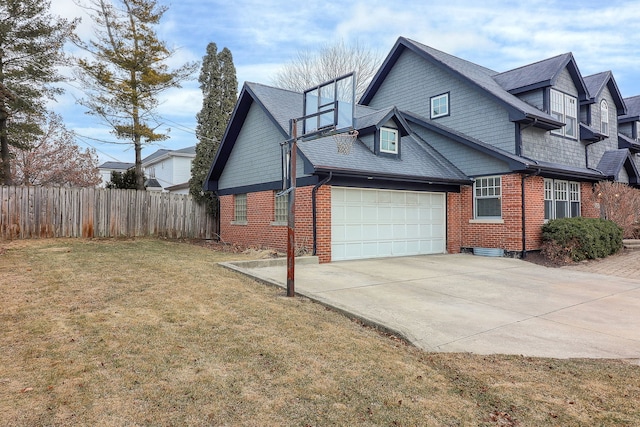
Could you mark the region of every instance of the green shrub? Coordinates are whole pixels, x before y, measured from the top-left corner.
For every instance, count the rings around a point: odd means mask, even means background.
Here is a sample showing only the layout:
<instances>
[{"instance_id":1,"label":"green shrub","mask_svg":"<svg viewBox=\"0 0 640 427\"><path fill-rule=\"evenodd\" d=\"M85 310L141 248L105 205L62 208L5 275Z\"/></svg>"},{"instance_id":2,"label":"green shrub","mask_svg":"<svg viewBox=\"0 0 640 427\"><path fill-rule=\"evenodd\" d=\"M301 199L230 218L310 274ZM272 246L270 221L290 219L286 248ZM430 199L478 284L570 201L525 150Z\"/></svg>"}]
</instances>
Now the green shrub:
<instances>
[{"instance_id":1,"label":"green shrub","mask_svg":"<svg viewBox=\"0 0 640 427\"><path fill-rule=\"evenodd\" d=\"M602 219L577 217L552 220L542 227L543 245L543 253L550 258L557 260L564 258L569 258L574 261L581 261L587 259L603 258L619 251L622 247L622 241L623 233L622 228L612 221Z\"/></svg>"}]
</instances>

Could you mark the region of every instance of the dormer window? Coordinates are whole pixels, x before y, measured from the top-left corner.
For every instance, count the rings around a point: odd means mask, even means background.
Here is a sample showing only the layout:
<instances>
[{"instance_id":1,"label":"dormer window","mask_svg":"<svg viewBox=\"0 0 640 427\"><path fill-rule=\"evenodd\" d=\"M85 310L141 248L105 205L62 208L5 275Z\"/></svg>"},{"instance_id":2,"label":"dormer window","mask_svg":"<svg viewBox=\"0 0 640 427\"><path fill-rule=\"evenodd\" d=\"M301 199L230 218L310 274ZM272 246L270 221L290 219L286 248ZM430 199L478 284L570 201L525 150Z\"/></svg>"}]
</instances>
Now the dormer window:
<instances>
[{"instance_id":1,"label":"dormer window","mask_svg":"<svg viewBox=\"0 0 640 427\"><path fill-rule=\"evenodd\" d=\"M380 128L380 151L386 153L398 154L398 130L389 128Z\"/></svg>"},{"instance_id":2,"label":"dormer window","mask_svg":"<svg viewBox=\"0 0 640 427\"><path fill-rule=\"evenodd\" d=\"M550 113L555 119L566 124L561 129L553 130L552 133L566 136L573 139L577 139L577 98L552 89L551 92L551 98Z\"/></svg>"},{"instance_id":3,"label":"dormer window","mask_svg":"<svg viewBox=\"0 0 640 427\"><path fill-rule=\"evenodd\" d=\"M449 93L439 95L435 96L430 99L431 109L431 119L450 115L449 114Z\"/></svg>"},{"instance_id":4,"label":"dormer window","mask_svg":"<svg viewBox=\"0 0 640 427\"><path fill-rule=\"evenodd\" d=\"M608 136L609 134L609 121L608 104L606 100L602 100L600 105L601 113L601 133Z\"/></svg>"}]
</instances>

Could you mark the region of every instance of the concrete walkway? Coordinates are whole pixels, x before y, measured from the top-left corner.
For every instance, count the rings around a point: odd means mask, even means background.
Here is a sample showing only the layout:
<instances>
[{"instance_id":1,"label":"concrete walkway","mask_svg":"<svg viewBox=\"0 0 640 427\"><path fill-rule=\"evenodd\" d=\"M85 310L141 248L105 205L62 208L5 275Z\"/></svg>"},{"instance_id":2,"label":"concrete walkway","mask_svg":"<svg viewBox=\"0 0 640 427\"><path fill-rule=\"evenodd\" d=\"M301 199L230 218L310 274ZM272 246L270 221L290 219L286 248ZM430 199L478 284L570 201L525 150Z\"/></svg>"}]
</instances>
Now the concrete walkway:
<instances>
[{"instance_id":1,"label":"concrete walkway","mask_svg":"<svg viewBox=\"0 0 640 427\"><path fill-rule=\"evenodd\" d=\"M338 262L323 264L296 262L296 292L300 294L396 332L417 346L429 351L466 352L481 354L518 354L532 356L562 358L608 358L640 360L640 278L624 278L567 269L547 268L516 259L483 257L460 254L407 257ZM263 281L282 286L286 285L286 267L281 259L278 266L274 262L234 263L226 265Z\"/></svg>"}]
</instances>

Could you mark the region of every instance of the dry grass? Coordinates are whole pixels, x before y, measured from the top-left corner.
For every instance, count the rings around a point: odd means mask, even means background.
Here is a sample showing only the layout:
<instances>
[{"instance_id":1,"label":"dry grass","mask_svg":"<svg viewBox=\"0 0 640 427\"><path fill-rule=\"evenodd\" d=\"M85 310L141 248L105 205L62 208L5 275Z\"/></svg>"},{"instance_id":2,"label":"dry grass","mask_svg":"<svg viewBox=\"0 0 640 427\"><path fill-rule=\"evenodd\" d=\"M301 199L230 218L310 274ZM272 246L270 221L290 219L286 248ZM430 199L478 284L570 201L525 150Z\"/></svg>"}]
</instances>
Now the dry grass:
<instances>
[{"instance_id":1,"label":"dry grass","mask_svg":"<svg viewBox=\"0 0 640 427\"><path fill-rule=\"evenodd\" d=\"M0 395L0 426L52 426L75 425L126 426L140 425L309 426L345 425L424 426L640 425L640 367L616 361L534 359L515 356L484 356L426 353L379 334L304 298L284 298L284 291L262 285L216 266L215 262L243 257L183 243L154 240L44 240L0 243Z\"/></svg>"}]
</instances>

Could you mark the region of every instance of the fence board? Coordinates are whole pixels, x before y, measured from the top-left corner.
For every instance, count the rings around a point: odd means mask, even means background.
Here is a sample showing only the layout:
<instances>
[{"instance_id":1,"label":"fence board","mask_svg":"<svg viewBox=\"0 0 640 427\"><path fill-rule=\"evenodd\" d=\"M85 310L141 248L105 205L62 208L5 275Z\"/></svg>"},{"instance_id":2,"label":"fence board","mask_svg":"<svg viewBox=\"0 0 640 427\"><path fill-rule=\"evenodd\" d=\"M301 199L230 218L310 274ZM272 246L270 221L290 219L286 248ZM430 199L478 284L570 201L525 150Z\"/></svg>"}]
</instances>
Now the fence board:
<instances>
[{"instance_id":1,"label":"fence board","mask_svg":"<svg viewBox=\"0 0 640 427\"><path fill-rule=\"evenodd\" d=\"M128 237L153 236L179 238L197 238L210 239L218 234L217 221L207 210L206 206L196 203L191 196L157 192L94 188L42 187L24 186L0 186L0 239L8 240L17 239L57 237Z\"/></svg>"}]
</instances>

